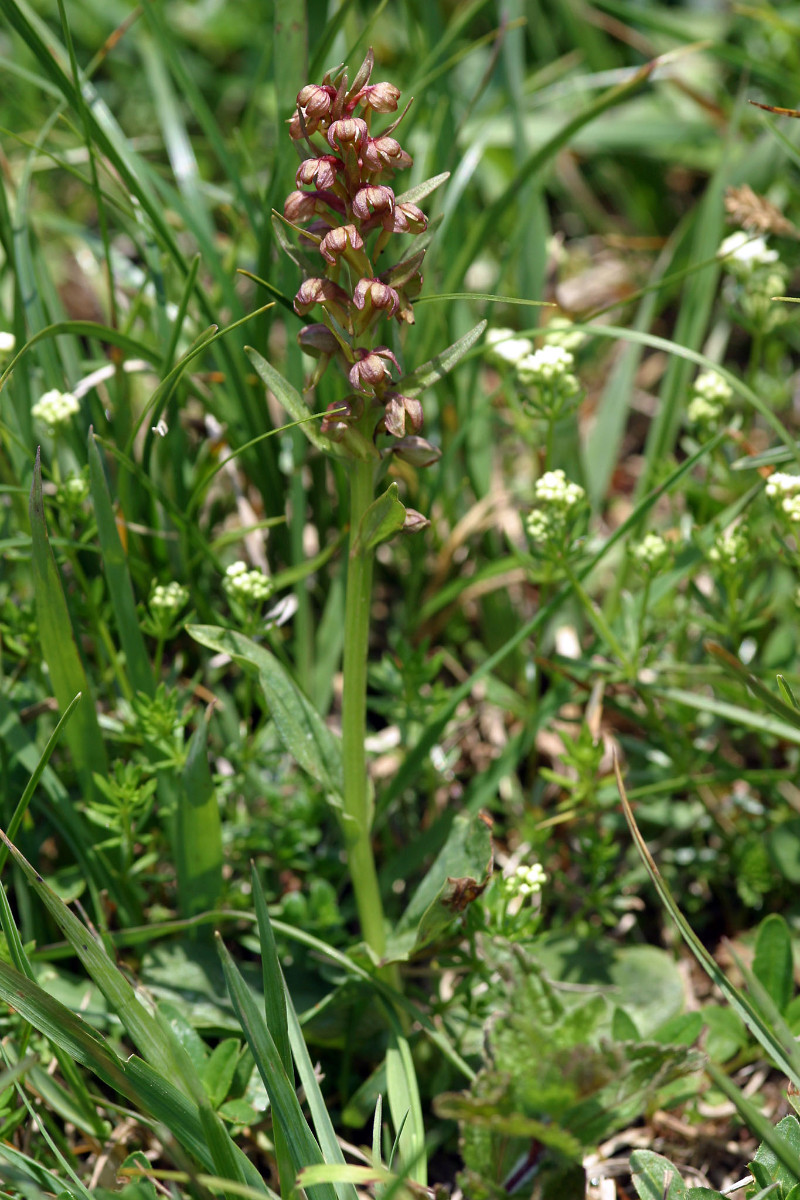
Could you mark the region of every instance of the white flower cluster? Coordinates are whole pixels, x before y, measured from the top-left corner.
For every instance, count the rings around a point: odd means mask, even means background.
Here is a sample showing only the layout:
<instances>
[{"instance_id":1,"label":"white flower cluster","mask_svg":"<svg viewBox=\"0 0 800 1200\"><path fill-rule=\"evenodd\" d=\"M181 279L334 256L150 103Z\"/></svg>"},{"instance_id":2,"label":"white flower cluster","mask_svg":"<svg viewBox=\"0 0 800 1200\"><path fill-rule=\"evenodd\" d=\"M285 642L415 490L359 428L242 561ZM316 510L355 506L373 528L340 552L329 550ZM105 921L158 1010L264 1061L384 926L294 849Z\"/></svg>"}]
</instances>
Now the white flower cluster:
<instances>
[{"instance_id":1,"label":"white flower cluster","mask_svg":"<svg viewBox=\"0 0 800 1200\"><path fill-rule=\"evenodd\" d=\"M760 268L770 266L779 260L778 252L767 247L765 238L760 236L754 237L743 230L738 230L727 237L719 248L718 257L725 260L725 266L729 273L741 279L747 278Z\"/></svg>"},{"instance_id":2,"label":"white flower cluster","mask_svg":"<svg viewBox=\"0 0 800 1200\"><path fill-rule=\"evenodd\" d=\"M543 885L547 882L547 874L539 862L528 865L519 865L513 873L504 879L504 889L512 896L519 896L525 898L540 893Z\"/></svg>"},{"instance_id":3,"label":"white flower cluster","mask_svg":"<svg viewBox=\"0 0 800 1200\"><path fill-rule=\"evenodd\" d=\"M0 331L0 354L10 354L15 350L16 344L16 339L14 334L6 331Z\"/></svg>"},{"instance_id":4,"label":"white flower cluster","mask_svg":"<svg viewBox=\"0 0 800 1200\"><path fill-rule=\"evenodd\" d=\"M749 547L748 537L745 530L741 526L736 529L720 534L716 539L708 554L709 560L725 567L732 567L741 565L748 557Z\"/></svg>"},{"instance_id":5,"label":"white flower cluster","mask_svg":"<svg viewBox=\"0 0 800 1200\"><path fill-rule=\"evenodd\" d=\"M555 317L550 320L545 329L548 344L560 346L569 352L576 349L586 340L586 335L579 330L575 329L573 322L564 317Z\"/></svg>"},{"instance_id":6,"label":"white flower cluster","mask_svg":"<svg viewBox=\"0 0 800 1200\"><path fill-rule=\"evenodd\" d=\"M584 489L577 484L567 480L563 470L558 469L544 473L536 482L534 492L538 506L527 516L526 525L529 535L534 542L552 543L564 538L566 532L568 519L583 504L585 497Z\"/></svg>"},{"instance_id":7,"label":"white flower cluster","mask_svg":"<svg viewBox=\"0 0 800 1200\"><path fill-rule=\"evenodd\" d=\"M185 605L189 598L189 593L188 589L174 581L166 585L154 585L150 599L150 606L160 614L169 615L175 614Z\"/></svg>"},{"instance_id":8,"label":"white flower cluster","mask_svg":"<svg viewBox=\"0 0 800 1200\"><path fill-rule=\"evenodd\" d=\"M63 393L54 389L45 393L33 406L31 411L34 418L39 421L52 432L61 426L69 423L70 419L80 411L80 405L76 397L71 393Z\"/></svg>"},{"instance_id":9,"label":"white flower cluster","mask_svg":"<svg viewBox=\"0 0 800 1200\"><path fill-rule=\"evenodd\" d=\"M273 585L270 579L257 570L250 570L245 562L237 561L226 569L224 584L225 590L233 597L245 603L259 603L269 598L273 590Z\"/></svg>"},{"instance_id":10,"label":"white flower cluster","mask_svg":"<svg viewBox=\"0 0 800 1200\"><path fill-rule=\"evenodd\" d=\"M529 385L546 385L567 380L573 380L577 392L578 382L571 373L574 366L574 356L561 345L548 344L531 354L527 355L516 363L517 373L522 383Z\"/></svg>"},{"instance_id":11,"label":"white flower cluster","mask_svg":"<svg viewBox=\"0 0 800 1200\"><path fill-rule=\"evenodd\" d=\"M90 488L88 480L83 474L70 474L61 484L59 490L68 504L78 507L88 498Z\"/></svg>"},{"instance_id":12,"label":"white flower cluster","mask_svg":"<svg viewBox=\"0 0 800 1200\"><path fill-rule=\"evenodd\" d=\"M515 331L509 328L490 329L486 335L486 345L489 358L497 363L513 367L522 359L533 351L533 343L527 338L518 336Z\"/></svg>"},{"instance_id":13,"label":"white flower cluster","mask_svg":"<svg viewBox=\"0 0 800 1200\"><path fill-rule=\"evenodd\" d=\"M800 475L778 472L774 472L769 478L766 485L765 491L768 498L775 501L781 512L793 523L800 523Z\"/></svg>"},{"instance_id":14,"label":"white flower cluster","mask_svg":"<svg viewBox=\"0 0 800 1200\"><path fill-rule=\"evenodd\" d=\"M687 424L714 432L724 417L725 410L732 398L733 393L729 384L716 371L710 370L700 374L694 382L691 399L687 409Z\"/></svg>"},{"instance_id":15,"label":"white flower cluster","mask_svg":"<svg viewBox=\"0 0 800 1200\"><path fill-rule=\"evenodd\" d=\"M642 540L632 548L632 553L636 561L643 567L650 571L656 571L666 564L671 556L672 549L670 543L661 536L653 532L648 532Z\"/></svg>"}]
</instances>

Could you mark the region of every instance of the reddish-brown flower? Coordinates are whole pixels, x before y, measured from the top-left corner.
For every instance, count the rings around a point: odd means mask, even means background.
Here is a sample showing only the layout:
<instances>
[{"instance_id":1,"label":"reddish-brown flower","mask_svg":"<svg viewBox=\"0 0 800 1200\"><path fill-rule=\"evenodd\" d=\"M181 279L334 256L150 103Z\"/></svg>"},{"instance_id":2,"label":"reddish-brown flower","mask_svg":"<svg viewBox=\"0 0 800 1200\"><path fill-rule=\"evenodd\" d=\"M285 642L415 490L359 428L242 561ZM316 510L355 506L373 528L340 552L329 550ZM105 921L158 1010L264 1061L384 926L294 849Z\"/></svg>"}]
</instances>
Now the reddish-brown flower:
<instances>
[{"instance_id":1,"label":"reddish-brown flower","mask_svg":"<svg viewBox=\"0 0 800 1200\"><path fill-rule=\"evenodd\" d=\"M329 263L334 264L350 250L361 251L364 245L363 239L354 224L347 224L332 229L324 236L319 247L320 253ZM357 308L363 306L356 301Z\"/></svg>"},{"instance_id":2,"label":"reddish-brown flower","mask_svg":"<svg viewBox=\"0 0 800 1200\"><path fill-rule=\"evenodd\" d=\"M333 314L342 323L348 322L349 318L350 299L344 289L331 280L324 278L309 278L302 283L296 295L294 302L295 311L300 315L306 315L315 304L320 304Z\"/></svg>"},{"instance_id":3,"label":"reddish-brown flower","mask_svg":"<svg viewBox=\"0 0 800 1200\"><path fill-rule=\"evenodd\" d=\"M302 88L296 99L297 106L302 110L307 119L317 120L326 117L336 96L336 89L329 85L317 85L309 84Z\"/></svg>"},{"instance_id":4,"label":"reddish-brown flower","mask_svg":"<svg viewBox=\"0 0 800 1200\"><path fill-rule=\"evenodd\" d=\"M330 146L343 152L347 148L353 147L359 154L367 142L368 134L368 126L362 118L345 118L333 122L327 130L327 139Z\"/></svg>"},{"instance_id":5,"label":"reddish-brown flower","mask_svg":"<svg viewBox=\"0 0 800 1200\"><path fill-rule=\"evenodd\" d=\"M374 173L388 169L393 171L409 168L413 163L412 158L393 137L384 136L376 138L369 138L363 154L363 159L365 167Z\"/></svg>"},{"instance_id":6,"label":"reddish-brown flower","mask_svg":"<svg viewBox=\"0 0 800 1200\"><path fill-rule=\"evenodd\" d=\"M398 309L400 302L397 292L387 284L376 278L361 278L354 289L353 302L357 309L364 310L369 306L373 309L382 310L390 317L394 316Z\"/></svg>"},{"instance_id":7,"label":"reddish-brown flower","mask_svg":"<svg viewBox=\"0 0 800 1200\"><path fill-rule=\"evenodd\" d=\"M397 111L400 90L393 84L385 82L365 86L356 96L351 99L349 103L353 105L357 103L376 112L384 113Z\"/></svg>"},{"instance_id":8,"label":"reddish-brown flower","mask_svg":"<svg viewBox=\"0 0 800 1200\"><path fill-rule=\"evenodd\" d=\"M400 367L394 354L386 347L379 347L374 350L369 350L361 348L356 351L358 358L348 372L348 378L353 388L363 392L371 392L392 378L386 361L391 362L400 375Z\"/></svg>"},{"instance_id":9,"label":"reddish-brown flower","mask_svg":"<svg viewBox=\"0 0 800 1200\"><path fill-rule=\"evenodd\" d=\"M385 410L382 423L386 432L397 438L401 438L405 435L407 422L414 434L419 433L423 425L423 412L421 402L415 398L404 396L396 392L383 393L382 399L385 403Z\"/></svg>"},{"instance_id":10,"label":"reddish-brown flower","mask_svg":"<svg viewBox=\"0 0 800 1200\"><path fill-rule=\"evenodd\" d=\"M387 229L393 229L395 204L394 195L392 189L383 185L367 185L358 190L352 202L352 209L355 216L362 222L372 222L381 224Z\"/></svg>"},{"instance_id":11,"label":"reddish-brown flower","mask_svg":"<svg viewBox=\"0 0 800 1200\"><path fill-rule=\"evenodd\" d=\"M325 155L306 159L300 164L296 173L296 183L298 188L314 186L319 189L326 190L331 189L336 182L338 170L342 167L341 161L335 155Z\"/></svg>"}]
</instances>

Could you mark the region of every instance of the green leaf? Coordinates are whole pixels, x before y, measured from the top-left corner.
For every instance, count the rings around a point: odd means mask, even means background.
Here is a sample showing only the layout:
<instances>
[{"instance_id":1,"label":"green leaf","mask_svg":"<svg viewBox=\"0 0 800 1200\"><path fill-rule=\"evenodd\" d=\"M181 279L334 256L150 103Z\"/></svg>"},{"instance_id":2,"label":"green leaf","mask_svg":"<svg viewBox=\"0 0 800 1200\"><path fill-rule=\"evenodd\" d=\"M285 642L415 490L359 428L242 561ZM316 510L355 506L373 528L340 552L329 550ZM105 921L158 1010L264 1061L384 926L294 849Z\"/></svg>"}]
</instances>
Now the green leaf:
<instances>
[{"instance_id":1,"label":"green leaf","mask_svg":"<svg viewBox=\"0 0 800 1200\"><path fill-rule=\"evenodd\" d=\"M315 779L334 799L340 801L343 790L341 745L277 659L268 650L241 634L214 626L187 626L188 632L199 643L217 652L227 654L236 661L255 667L278 733L285 747L294 757L299 766Z\"/></svg>"},{"instance_id":2,"label":"green leaf","mask_svg":"<svg viewBox=\"0 0 800 1200\"><path fill-rule=\"evenodd\" d=\"M770 914L760 925L756 942L755 954L752 966L753 973L763 986L780 1012L784 1013L792 997L794 989L793 974L793 959L791 935L784 919L777 914Z\"/></svg>"},{"instance_id":3,"label":"green leaf","mask_svg":"<svg viewBox=\"0 0 800 1200\"><path fill-rule=\"evenodd\" d=\"M212 909L218 904L222 889L223 852L221 819L219 805L208 761L207 737L208 723L202 719L191 738L182 775L177 814L176 862L178 882L178 903L181 916L190 917L200 912Z\"/></svg>"},{"instance_id":4,"label":"green leaf","mask_svg":"<svg viewBox=\"0 0 800 1200\"><path fill-rule=\"evenodd\" d=\"M487 326L487 322L483 320L470 331L428 362L400 380L396 389L404 395L415 397L449 373L477 342L483 334Z\"/></svg>"},{"instance_id":5,"label":"green leaf","mask_svg":"<svg viewBox=\"0 0 800 1200\"><path fill-rule=\"evenodd\" d=\"M228 989L241 1026L269 1096L275 1120L280 1123L296 1176L303 1167L323 1162L321 1151L307 1124L292 1084L286 1074L277 1049L268 1029L263 1015L221 939L217 934L217 942ZM337 1200L337 1193L331 1186L320 1184L314 1194L328 1200Z\"/></svg>"},{"instance_id":6,"label":"green leaf","mask_svg":"<svg viewBox=\"0 0 800 1200\"><path fill-rule=\"evenodd\" d=\"M705 1051L713 1062L724 1063L736 1055L747 1043L747 1034L743 1022L732 1009L726 1006L705 1006L700 1014L707 1029Z\"/></svg>"},{"instance_id":7,"label":"green leaf","mask_svg":"<svg viewBox=\"0 0 800 1200\"><path fill-rule=\"evenodd\" d=\"M752 1167L757 1164L761 1169L758 1180L761 1187L777 1181L780 1185L780 1190L784 1194L797 1185L800 1180L800 1123L795 1115L787 1115L774 1127L772 1145L761 1144L755 1154L753 1164L749 1164L752 1174L756 1174Z\"/></svg>"},{"instance_id":8,"label":"green leaf","mask_svg":"<svg viewBox=\"0 0 800 1200\"><path fill-rule=\"evenodd\" d=\"M427 1186L427 1162L425 1150L425 1133L418 1085L411 1051L408 1041L395 1019L386 1054L386 1070L388 1101L399 1144L401 1166L403 1173L423 1187Z\"/></svg>"},{"instance_id":9,"label":"green leaf","mask_svg":"<svg viewBox=\"0 0 800 1200\"><path fill-rule=\"evenodd\" d=\"M450 172L443 172L415 186L403 193L395 196L396 203L408 202L417 203L431 194L450 178Z\"/></svg>"},{"instance_id":10,"label":"green leaf","mask_svg":"<svg viewBox=\"0 0 800 1200\"><path fill-rule=\"evenodd\" d=\"M86 792L91 795L94 789L92 773L107 775L108 767L93 698L78 651L72 628L58 568L49 543L43 505L40 453L37 449L29 507L32 542L32 567L38 631L44 660L47 664L55 696L63 714L68 710L76 696L80 695L80 700L64 733Z\"/></svg>"},{"instance_id":11,"label":"green leaf","mask_svg":"<svg viewBox=\"0 0 800 1200\"><path fill-rule=\"evenodd\" d=\"M372 502L364 513L350 552L354 555L362 555L371 551L377 546L393 537L403 526L406 514L406 508L399 499L397 482L393 482L382 495Z\"/></svg>"},{"instance_id":12,"label":"green leaf","mask_svg":"<svg viewBox=\"0 0 800 1200\"><path fill-rule=\"evenodd\" d=\"M639 1034L635 1023L627 1013L620 1006L615 1006L613 1011L611 1029L611 1034L614 1040L618 1042L635 1041L639 1040Z\"/></svg>"},{"instance_id":13,"label":"green leaf","mask_svg":"<svg viewBox=\"0 0 800 1200\"><path fill-rule=\"evenodd\" d=\"M121 645L125 655L127 670L133 689L152 697L155 689L151 667L139 625L133 589L126 556L121 543L97 444L91 429L88 440L88 456L92 497L104 572L112 604Z\"/></svg>"},{"instance_id":14,"label":"green leaf","mask_svg":"<svg viewBox=\"0 0 800 1200\"><path fill-rule=\"evenodd\" d=\"M447 841L409 903L387 945L386 961L402 961L436 940L469 903L476 898L487 884L492 868L492 846L490 830L480 818L459 816L454 819Z\"/></svg>"},{"instance_id":15,"label":"green leaf","mask_svg":"<svg viewBox=\"0 0 800 1200\"><path fill-rule=\"evenodd\" d=\"M246 346L245 350L262 382L271 390L280 404L295 421L301 422L300 428L309 441L318 449L327 454L338 454L337 445L319 431L318 424L301 395L293 385L286 379L252 347Z\"/></svg>"},{"instance_id":16,"label":"green leaf","mask_svg":"<svg viewBox=\"0 0 800 1200\"><path fill-rule=\"evenodd\" d=\"M237 1065L240 1046L238 1038L227 1038L217 1044L204 1067L201 1078L213 1108L218 1109L228 1095Z\"/></svg>"},{"instance_id":17,"label":"green leaf","mask_svg":"<svg viewBox=\"0 0 800 1200\"><path fill-rule=\"evenodd\" d=\"M633 1182L640 1200L663 1200L667 1197L671 1200L687 1200L687 1190L676 1167L660 1154L647 1150L636 1150L629 1156Z\"/></svg>"}]
</instances>

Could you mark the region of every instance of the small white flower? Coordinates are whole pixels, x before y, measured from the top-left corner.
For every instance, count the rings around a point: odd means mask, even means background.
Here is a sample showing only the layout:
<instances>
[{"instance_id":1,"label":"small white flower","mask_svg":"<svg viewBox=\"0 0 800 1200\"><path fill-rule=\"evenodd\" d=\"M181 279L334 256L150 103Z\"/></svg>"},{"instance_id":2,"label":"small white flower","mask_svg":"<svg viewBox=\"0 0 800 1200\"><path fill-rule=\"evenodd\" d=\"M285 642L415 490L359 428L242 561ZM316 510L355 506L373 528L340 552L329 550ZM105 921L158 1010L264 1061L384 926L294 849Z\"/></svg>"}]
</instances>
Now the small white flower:
<instances>
[{"instance_id":1,"label":"small white flower","mask_svg":"<svg viewBox=\"0 0 800 1200\"><path fill-rule=\"evenodd\" d=\"M581 503L585 496L584 489L574 482L568 481L562 468L544 473L536 482L534 489L535 497L539 501L557 508L567 511Z\"/></svg>"},{"instance_id":2,"label":"small white flower","mask_svg":"<svg viewBox=\"0 0 800 1200\"><path fill-rule=\"evenodd\" d=\"M743 230L739 230L728 236L721 245L718 252L718 257L725 259L725 266L730 273L743 278L753 273L757 268L770 265L778 261L779 256L776 250L768 249L765 238L752 236Z\"/></svg>"},{"instance_id":3,"label":"small white flower","mask_svg":"<svg viewBox=\"0 0 800 1200\"><path fill-rule=\"evenodd\" d=\"M166 422L162 416L155 426L151 427L152 432L163 438L168 434L168 427Z\"/></svg>"},{"instance_id":4,"label":"small white flower","mask_svg":"<svg viewBox=\"0 0 800 1200\"><path fill-rule=\"evenodd\" d=\"M574 356L561 345L548 344L533 353L521 358L516 364L517 374L523 384L545 384L568 377L572 379L571 372L574 365Z\"/></svg>"},{"instance_id":5,"label":"small white flower","mask_svg":"<svg viewBox=\"0 0 800 1200\"><path fill-rule=\"evenodd\" d=\"M540 893L543 885L547 882L547 874L539 862L528 865L519 865L513 873L504 879L504 886L507 892L513 896L519 896L525 898Z\"/></svg>"},{"instance_id":6,"label":"small white flower","mask_svg":"<svg viewBox=\"0 0 800 1200\"><path fill-rule=\"evenodd\" d=\"M800 490L800 475L780 472L774 472L767 481L765 491L768 498L774 499L795 496Z\"/></svg>"},{"instance_id":7,"label":"small white flower","mask_svg":"<svg viewBox=\"0 0 800 1200\"><path fill-rule=\"evenodd\" d=\"M641 542L632 548L633 557L643 566L655 571L667 562L671 554L671 545L661 536L653 532L649 532L644 537Z\"/></svg>"},{"instance_id":8,"label":"small white flower","mask_svg":"<svg viewBox=\"0 0 800 1200\"><path fill-rule=\"evenodd\" d=\"M578 348L586 340L586 334L574 328L574 323L563 317L556 317L551 319L542 332L547 336L547 344L559 346L570 352Z\"/></svg>"},{"instance_id":9,"label":"small white flower","mask_svg":"<svg viewBox=\"0 0 800 1200\"><path fill-rule=\"evenodd\" d=\"M515 366L523 358L531 353L533 349L533 344L529 339L517 336L514 330L506 328L488 330L486 337L486 345L489 356L492 360L506 365Z\"/></svg>"},{"instance_id":10,"label":"small white flower","mask_svg":"<svg viewBox=\"0 0 800 1200\"><path fill-rule=\"evenodd\" d=\"M166 585L154 585L150 599L151 608L158 610L166 614L175 614L185 605L189 598L189 593L188 589L174 581Z\"/></svg>"},{"instance_id":11,"label":"small white flower","mask_svg":"<svg viewBox=\"0 0 800 1200\"><path fill-rule=\"evenodd\" d=\"M725 404L731 400L733 394L732 389L726 380L714 370L709 370L699 374L693 385L693 391L697 397L701 397L710 402Z\"/></svg>"},{"instance_id":12,"label":"small white flower","mask_svg":"<svg viewBox=\"0 0 800 1200\"><path fill-rule=\"evenodd\" d=\"M710 550L708 556L711 561L729 567L740 565L746 559L749 547L746 531L740 527L719 535Z\"/></svg>"},{"instance_id":13,"label":"small white flower","mask_svg":"<svg viewBox=\"0 0 800 1200\"><path fill-rule=\"evenodd\" d=\"M687 409L687 423L691 426L709 429L714 429L719 422L724 410L720 405L702 396L695 396L691 401Z\"/></svg>"},{"instance_id":14,"label":"small white flower","mask_svg":"<svg viewBox=\"0 0 800 1200\"><path fill-rule=\"evenodd\" d=\"M80 405L76 397L71 393L63 393L54 389L45 393L33 406L31 411L34 418L39 421L51 431L55 431L58 427L69 423L70 419L80 411Z\"/></svg>"},{"instance_id":15,"label":"small white flower","mask_svg":"<svg viewBox=\"0 0 800 1200\"><path fill-rule=\"evenodd\" d=\"M61 489L69 502L78 505L82 504L88 497L90 488L88 480L82 475L78 474L72 474L64 480L61 485Z\"/></svg>"},{"instance_id":16,"label":"small white flower","mask_svg":"<svg viewBox=\"0 0 800 1200\"><path fill-rule=\"evenodd\" d=\"M16 344L15 335L9 332L0 331L0 354L10 354L15 350Z\"/></svg>"},{"instance_id":17,"label":"small white flower","mask_svg":"<svg viewBox=\"0 0 800 1200\"><path fill-rule=\"evenodd\" d=\"M259 603L265 600L272 594L273 585L270 579L257 570L248 569L247 564L241 561L237 561L227 568L225 575L224 586L227 592L232 596L244 602Z\"/></svg>"}]
</instances>

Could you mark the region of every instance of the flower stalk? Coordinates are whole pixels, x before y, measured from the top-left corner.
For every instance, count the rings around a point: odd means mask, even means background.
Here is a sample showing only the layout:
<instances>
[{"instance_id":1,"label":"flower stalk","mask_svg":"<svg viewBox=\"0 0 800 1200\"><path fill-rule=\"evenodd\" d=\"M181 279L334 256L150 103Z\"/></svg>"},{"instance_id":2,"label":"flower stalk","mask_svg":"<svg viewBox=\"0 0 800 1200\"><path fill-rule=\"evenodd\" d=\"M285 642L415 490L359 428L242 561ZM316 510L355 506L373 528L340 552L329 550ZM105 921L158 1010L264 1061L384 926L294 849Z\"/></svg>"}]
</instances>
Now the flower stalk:
<instances>
[{"instance_id":1,"label":"flower stalk","mask_svg":"<svg viewBox=\"0 0 800 1200\"><path fill-rule=\"evenodd\" d=\"M387 322L403 328L414 323L413 302L421 291L424 250L404 257L402 251L387 265L389 247L399 235L417 235L427 228L427 217L411 200L396 195L391 185L395 173L412 165L412 160L392 135L405 113L376 136L372 120L397 110L400 92L393 84L370 82L374 63L371 49L350 85L347 70L326 74L321 84L308 84L300 90L288 130L301 156L293 190L284 203L283 218L299 235L299 260L305 264L304 277L293 302L298 316L313 315L297 336L303 352L317 361L307 384L307 396L331 367L340 370L346 394L329 406L319 427L332 455L347 460L350 495L350 532L345 609L342 728L344 836L357 911L364 939L378 962L387 950L384 914L371 840L372 804L365 748L367 671L374 548L402 528L412 532L427 524L418 514L401 506L394 486L375 501L375 484L381 466L393 453L420 467L436 460L439 451L419 435L424 419L419 399L401 394L403 372L395 350L385 343L400 341L379 330ZM396 971L386 975L396 983Z\"/></svg>"}]
</instances>

